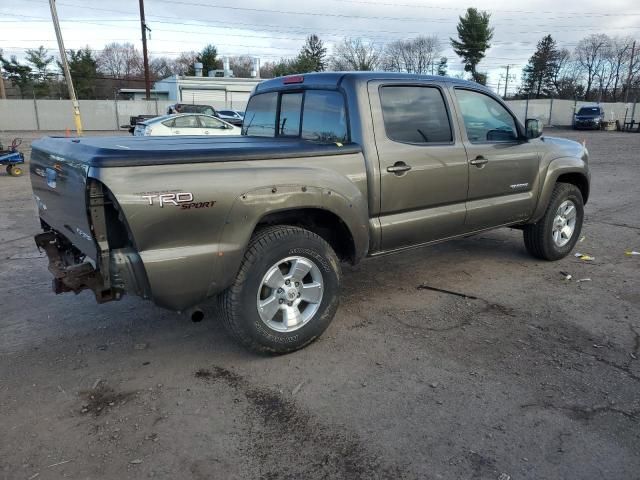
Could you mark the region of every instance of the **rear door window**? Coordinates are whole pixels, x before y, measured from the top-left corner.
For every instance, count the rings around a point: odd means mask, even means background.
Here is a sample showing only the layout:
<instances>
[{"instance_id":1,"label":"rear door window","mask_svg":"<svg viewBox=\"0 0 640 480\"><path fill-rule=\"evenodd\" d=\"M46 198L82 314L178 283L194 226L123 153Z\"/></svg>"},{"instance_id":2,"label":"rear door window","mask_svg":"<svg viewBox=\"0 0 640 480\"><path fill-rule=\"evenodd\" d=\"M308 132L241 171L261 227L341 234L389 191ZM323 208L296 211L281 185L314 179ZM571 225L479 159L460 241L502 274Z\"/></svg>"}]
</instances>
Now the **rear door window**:
<instances>
[{"instance_id":1,"label":"rear door window","mask_svg":"<svg viewBox=\"0 0 640 480\"><path fill-rule=\"evenodd\" d=\"M389 139L397 142L423 144L436 143L448 143L453 141L452 130L444 99L439 89L435 87L413 86L384 86L380 92L380 96L386 133Z\"/></svg>"},{"instance_id":2,"label":"rear door window","mask_svg":"<svg viewBox=\"0 0 640 480\"><path fill-rule=\"evenodd\" d=\"M173 126L175 128L200 128L197 117L192 115L186 115L188 116L183 116L175 118Z\"/></svg>"}]
</instances>

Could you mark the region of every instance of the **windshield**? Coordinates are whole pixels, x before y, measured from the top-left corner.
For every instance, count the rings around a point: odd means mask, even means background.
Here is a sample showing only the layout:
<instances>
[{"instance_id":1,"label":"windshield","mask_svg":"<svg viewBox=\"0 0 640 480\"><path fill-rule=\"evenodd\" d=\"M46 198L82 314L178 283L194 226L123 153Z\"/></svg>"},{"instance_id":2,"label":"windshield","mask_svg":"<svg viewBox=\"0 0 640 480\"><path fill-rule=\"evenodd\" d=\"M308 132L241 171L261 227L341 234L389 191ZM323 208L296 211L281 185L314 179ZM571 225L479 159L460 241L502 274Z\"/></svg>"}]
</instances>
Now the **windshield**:
<instances>
[{"instance_id":1,"label":"windshield","mask_svg":"<svg viewBox=\"0 0 640 480\"><path fill-rule=\"evenodd\" d=\"M309 90L303 91L270 92L251 96L244 117L243 134L250 136L283 137L295 137L322 143L348 142L348 134L346 109L343 95L339 92L327 90Z\"/></svg>"},{"instance_id":2,"label":"windshield","mask_svg":"<svg viewBox=\"0 0 640 480\"><path fill-rule=\"evenodd\" d=\"M586 115L595 116L600 115L600 108L598 107L583 107L579 110L578 115Z\"/></svg>"}]
</instances>

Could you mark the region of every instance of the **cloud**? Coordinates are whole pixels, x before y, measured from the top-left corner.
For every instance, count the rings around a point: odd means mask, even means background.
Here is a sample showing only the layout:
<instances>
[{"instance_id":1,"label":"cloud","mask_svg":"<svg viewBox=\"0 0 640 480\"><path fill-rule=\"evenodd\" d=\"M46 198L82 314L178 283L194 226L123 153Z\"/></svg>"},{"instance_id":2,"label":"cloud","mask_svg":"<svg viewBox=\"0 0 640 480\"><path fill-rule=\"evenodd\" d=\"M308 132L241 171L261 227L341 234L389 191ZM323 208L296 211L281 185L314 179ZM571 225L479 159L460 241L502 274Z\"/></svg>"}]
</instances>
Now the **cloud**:
<instances>
[{"instance_id":1,"label":"cloud","mask_svg":"<svg viewBox=\"0 0 640 480\"><path fill-rule=\"evenodd\" d=\"M264 61L295 55L307 34L317 33L330 48L343 37L361 37L382 45L393 40L421 35L438 35L446 48L443 53L449 58L450 73L462 71L459 60L448 46L450 37L455 36L457 19L469 5L468 1L424 2L412 0L309 0L302 2L289 0L271 1L247 0L146 0L145 7L148 24L152 30L149 48L152 55L176 56L181 51L198 50L208 43L216 44L221 55L235 55L246 54L260 57ZM561 47L574 48L579 39L591 33L638 36L640 32L640 7L627 0L608 0L604 9L601 0L566 0L559 6L557 0L543 0L526 4L505 0L486 0L476 3L476 7L491 12L495 33L493 45L479 68L490 73L490 84L497 84L502 65L511 64L517 75L532 53L538 40L547 33L551 33ZM96 0L57 0L66 48L78 48L87 45L97 50L110 41L140 43L139 12L135 3L123 0L100 2ZM23 0L16 5L0 7L0 29L5 40L3 47L5 53L22 55L25 49L43 45L55 52L57 48L47 3L40 0Z\"/></svg>"}]
</instances>

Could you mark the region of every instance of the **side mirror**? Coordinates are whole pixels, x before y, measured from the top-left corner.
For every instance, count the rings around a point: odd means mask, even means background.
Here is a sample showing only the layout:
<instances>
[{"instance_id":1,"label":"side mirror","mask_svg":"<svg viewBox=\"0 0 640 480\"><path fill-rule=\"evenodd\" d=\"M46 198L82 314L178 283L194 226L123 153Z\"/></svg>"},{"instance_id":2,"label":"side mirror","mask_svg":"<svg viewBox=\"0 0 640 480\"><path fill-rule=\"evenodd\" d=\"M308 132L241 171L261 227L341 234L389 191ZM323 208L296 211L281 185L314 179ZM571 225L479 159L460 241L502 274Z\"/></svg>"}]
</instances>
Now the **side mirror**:
<instances>
[{"instance_id":1,"label":"side mirror","mask_svg":"<svg viewBox=\"0 0 640 480\"><path fill-rule=\"evenodd\" d=\"M538 119L531 118L526 120L525 124L526 134L527 138L532 139L537 138L541 136L543 131L543 127L542 122Z\"/></svg>"}]
</instances>

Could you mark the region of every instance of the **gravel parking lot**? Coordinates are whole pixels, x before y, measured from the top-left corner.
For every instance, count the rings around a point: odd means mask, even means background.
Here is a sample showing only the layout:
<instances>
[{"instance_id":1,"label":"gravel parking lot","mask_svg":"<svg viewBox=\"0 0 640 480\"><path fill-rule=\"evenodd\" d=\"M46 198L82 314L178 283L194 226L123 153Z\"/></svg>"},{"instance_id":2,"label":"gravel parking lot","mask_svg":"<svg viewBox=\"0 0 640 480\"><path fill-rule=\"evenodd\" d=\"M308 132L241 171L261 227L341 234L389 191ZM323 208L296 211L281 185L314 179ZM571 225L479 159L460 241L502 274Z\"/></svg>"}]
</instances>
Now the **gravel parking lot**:
<instances>
[{"instance_id":1,"label":"gravel parking lot","mask_svg":"<svg viewBox=\"0 0 640 480\"><path fill-rule=\"evenodd\" d=\"M53 295L46 260L36 249L32 237L39 229L28 176L0 178L0 479L92 478L297 479L343 478L470 479L640 479L640 256L626 256L625 250L640 250L640 134L547 130L547 134L586 140L591 156L593 183L582 240L575 249L596 258L587 262L572 256L554 263L540 262L526 255L520 231L507 229L365 262L356 267L345 266L341 308L324 337L301 352L275 358L251 355L230 341L211 307L199 324L135 298L97 306L91 293ZM421 283L461 293L468 297L415 288ZM43 133L21 131L27 154L30 141Z\"/></svg>"}]
</instances>

